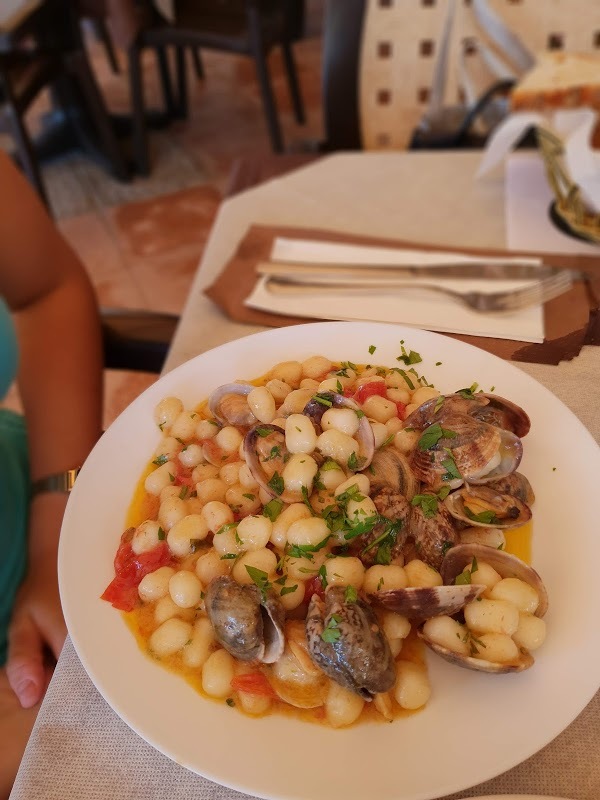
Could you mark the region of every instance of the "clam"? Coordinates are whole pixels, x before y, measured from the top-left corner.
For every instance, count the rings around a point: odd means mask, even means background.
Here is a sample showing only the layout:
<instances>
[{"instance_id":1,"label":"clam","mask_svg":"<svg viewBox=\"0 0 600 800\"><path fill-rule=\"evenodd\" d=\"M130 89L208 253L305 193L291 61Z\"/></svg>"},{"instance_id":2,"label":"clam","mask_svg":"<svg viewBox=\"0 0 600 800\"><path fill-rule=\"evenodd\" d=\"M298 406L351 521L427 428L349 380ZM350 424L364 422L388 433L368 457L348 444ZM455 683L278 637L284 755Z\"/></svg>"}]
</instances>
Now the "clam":
<instances>
[{"instance_id":1,"label":"clam","mask_svg":"<svg viewBox=\"0 0 600 800\"><path fill-rule=\"evenodd\" d=\"M490 488L502 494L506 494L515 497L530 506L535 502L535 496L529 480L521 473L517 471L502 478L491 481L485 484Z\"/></svg>"},{"instance_id":2,"label":"clam","mask_svg":"<svg viewBox=\"0 0 600 800\"><path fill-rule=\"evenodd\" d=\"M249 384L239 383L230 383L218 387L209 397L208 404L211 414L222 424L245 426L253 425L258 421L250 409L247 402L247 396L255 387Z\"/></svg>"},{"instance_id":3,"label":"clam","mask_svg":"<svg viewBox=\"0 0 600 800\"><path fill-rule=\"evenodd\" d=\"M529 506L514 496L501 493L487 486L482 486L467 484L462 488L448 495L444 501L445 508L453 518L471 527L476 526L489 527L501 529L509 529L522 526L531 519L532 514Z\"/></svg>"},{"instance_id":4,"label":"clam","mask_svg":"<svg viewBox=\"0 0 600 800\"><path fill-rule=\"evenodd\" d=\"M471 414L485 407L489 402L488 397L482 394L468 395L463 395L456 393L431 398L423 403L404 420L404 427L410 427L420 430L435 422L439 421L439 417L448 413Z\"/></svg>"},{"instance_id":5,"label":"clam","mask_svg":"<svg viewBox=\"0 0 600 800\"><path fill-rule=\"evenodd\" d=\"M319 433L321 429L321 420L323 415L328 408L349 408L361 414L358 429L355 438L359 445L358 462L360 470L367 468L371 463L375 452L375 443L372 428L367 418L361 411L360 407L355 401L340 394L331 392L321 392L314 396L305 406L302 413L310 418Z\"/></svg>"},{"instance_id":6,"label":"clam","mask_svg":"<svg viewBox=\"0 0 600 800\"><path fill-rule=\"evenodd\" d=\"M487 405L472 412L475 417L483 421L509 431L522 438L529 432L531 423L529 418L524 409L512 402L502 397L492 394L484 394L481 396L488 400Z\"/></svg>"},{"instance_id":7,"label":"clam","mask_svg":"<svg viewBox=\"0 0 600 800\"><path fill-rule=\"evenodd\" d=\"M409 534L413 539L419 557L435 569L439 569L444 555L448 549L458 543L458 534L451 516L443 503L438 502L436 511L425 508L420 504L412 507L410 521Z\"/></svg>"},{"instance_id":8,"label":"clam","mask_svg":"<svg viewBox=\"0 0 600 800\"><path fill-rule=\"evenodd\" d=\"M297 708L315 708L323 705L327 690L328 680L321 669L314 664L308 653L304 621L300 620L287 620L285 627L285 633L286 645L281 658L273 665L270 680L273 689L282 700Z\"/></svg>"},{"instance_id":9,"label":"clam","mask_svg":"<svg viewBox=\"0 0 600 800\"><path fill-rule=\"evenodd\" d=\"M411 506L406 498L388 487L382 487L372 498L378 514L385 518L374 526L372 530L350 541L350 553L358 556L366 568L378 562L379 545L383 545L389 551L389 558L392 563L402 556L404 546L409 534L409 524L411 512ZM391 528L390 522L394 524Z\"/></svg>"},{"instance_id":10,"label":"clam","mask_svg":"<svg viewBox=\"0 0 600 800\"><path fill-rule=\"evenodd\" d=\"M262 592L254 585L241 585L227 575L216 578L209 584L205 598L206 611L214 630L216 638L229 653L241 661L257 661L265 663L275 663L281 656L284 649L284 637L283 628L285 613L278 598L268 591Z\"/></svg>"},{"instance_id":11,"label":"clam","mask_svg":"<svg viewBox=\"0 0 600 800\"><path fill-rule=\"evenodd\" d=\"M302 500L298 493L289 491L284 489L282 475L288 453L285 444L285 431L280 427L268 424L259 424L254 426L246 433L243 444L244 454L248 466L254 478L263 490L272 497L281 499L284 503L294 503Z\"/></svg>"},{"instance_id":12,"label":"clam","mask_svg":"<svg viewBox=\"0 0 600 800\"><path fill-rule=\"evenodd\" d=\"M419 482L412 470L409 460L394 447L384 447L375 453L367 473L370 481L371 492L376 494L383 489L388 489L395 493L404 496L409 502L419 491ZM387 516L383 510L379 512Z\"/></svg>"},{"instance_id":13,"label":"clam","mask_svg":"<svg viewBox=\"0 0 600 800\"><path fill-rule=\"evenodd\" d=\"M431 426L426 429L419 442L412 458L412 466L416 476L428 486L437 490L441 485L448 485L452 489L457 488L464 481L475 483L484 483L504 477L517 469L522 456L522 445L520 439L514 434L483 422L471 416L462 414L449 414L441 416L438 422L442 435L430 444L425 439L428 433L435 429Z\"/></svg>"},{"instance_id":14,"label":"clam","mask_svg":"<svg viewBox=\"0 0 600 800\"><path fill-rule=\"evenodd\" d=\"M311 599L306 620L306 635L309 654L314 663L327 675L339 684L349 689L369 701L377 694L388 690L394 685L395 677L394 660L387 640L370 606L359 597L353 602L346 600L344 587L331 586L327 588L323 601L316 593Z\"/></svg>"},{"instance_id":15,"label":"clam","mask_svg":"<svg viewBox=\"0 0 600 800\"><path fill-rule=\"evenodd\" d=\"M544 617L548 607L547 592L539 574L531 567L514 555L482 545L472 544L463 544L450 549L442 562L441 573L445 584L451 584L474 560L486 562L498 572L503 578L512 577L518 578L533 587L538 595L539 602L534 616ZM519 648L518 657L509 663L499 663L458 653L431 640L422 626L418 631L419 637L435 652L448 661L464 668L491 673L505 673L522 671L530 667L534 662L532 655L523 648Z\"/></svg>"},{"instance_id":16,"label":"clam","mask_svg":"<svg viewBox=\"0 0 600 800\"><path fill-rule=\"evenodd\" d=\"M460 611L465 605L478 597L485 589L485 585L475 584L458 585L446 585L431 587L408 587L401 589L384 590L369 595L369 599L379 604L388 610L401 615L413 621L421 622L432 617L442 615L452 616Z\"/></svg>"}]
</instances>

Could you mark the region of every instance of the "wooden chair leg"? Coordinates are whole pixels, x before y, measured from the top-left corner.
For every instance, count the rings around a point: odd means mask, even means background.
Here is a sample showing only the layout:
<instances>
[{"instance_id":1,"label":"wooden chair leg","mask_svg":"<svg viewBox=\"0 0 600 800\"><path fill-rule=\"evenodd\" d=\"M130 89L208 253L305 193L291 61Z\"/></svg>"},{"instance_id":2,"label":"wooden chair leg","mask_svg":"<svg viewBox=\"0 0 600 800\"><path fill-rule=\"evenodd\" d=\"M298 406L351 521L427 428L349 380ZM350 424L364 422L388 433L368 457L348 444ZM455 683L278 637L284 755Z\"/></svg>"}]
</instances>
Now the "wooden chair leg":
<instances>
[{"instance_id":1,"label":"wooden chair leg","mask_svg":"<svg viewBox=\"0 0 600 800\"><path fill-rule=\"evenodd\" d=\"M150 171L148 135L146 126L143 79L141 67L141 49L135 44L129 48L127 55L128 59L128 70L130 86L130 94L132 125L132 142L133 156L137 172L142 175L149 175Z\"/></svg>"},{"instance_id":2,"label":"wooden chair leg","mask_svg":"<svg viewBox=\"0 0 600 800\"><path fill-rule=\"evenodd\" d=\"M178 109L173 90L166 48L164 45L157 45L155 49L159 74L164 101L165 111L170 118L176 116Z\"/></svg>"},{"instance_id":3,"label":"wooden chair leg","mask_svg":"<svg viewBox=\"0 0 600 800\"><path fill-rule=\"evenodd\" d=\"M112 39L109 31L104 19L95 17L90 17L88 21L97 39L102 43L111 69L114 74L120 74L120 69Z\"/></svg>"},{"instance_id":4,"label":"wooden chair leg","mask_svg":"<svg viewBox=\"0 0 600 800\"><path fill-rule=\"evenodd\" d=\"M200 48L192 46L191 51L195 70L197 78L201 80L205 80L205 72Z\"/></svg>"},{"instance_id":5,"label":"wooden chair leg","mask_svg":"<svg viewBox=\"0 0 600 800\"><path fill-rule=\"evenodd\" d=\"M268 68L267 57L262 41L262 36L258 9L250 4L247 13L248 23L253 55L256 67L264 109L266 117L273 151L277 153L283 152L283 140L273 91Z\"/></svg>"},{"instance_id":6,"label":"wooden chair leg","mask_svg":"<svg viewBox=\"0 0 600 800\"><path fill-rule=\"evenodd\" d=\"M103 99L83 50L76 50L64 56L66 68L68 72L79 86L82 98L99 139L102 151L108 160L115 177L121 180L128 180L130 176L114 130Z\"/></svg>"},{"instance_id":7,"label":"wooden chair leg","mask_svg":"<svg viewBox=\"0 0 600 800\"><path fill-rule=\"evenodd\" d=\"M178 109L177 116L183 119L187 119L189 114L188 87L186 65L186 51L184 45L176 45L176 71L177 79Z\"/></svg>"},{"instance_id":8,"label":"wooden chair leg","mask_svg":"<svg viewBox=\"0 0 600 800\"><path fill-rule=\"evenodd\" d=\"M306 120L302 98L299 85L297 70L290 41L283 41L282 48L285 68L288 85L293 105L296 121L300 124L304 124Z\"/></svg>"},{"instance_id":9,"label":"wooden chair leg","mask_svg":"<svg viewBox=\"0 0 600 800\"><path fill-rule=\"evenodd\" d=\"M23 119L13 104L8 102L4 110L4 117L11 135L14 139L17 147L17 155L22 169L46 206L49 208L49 203L36 156L32 143L24 123Z\"/></svg>"}]
</instances>

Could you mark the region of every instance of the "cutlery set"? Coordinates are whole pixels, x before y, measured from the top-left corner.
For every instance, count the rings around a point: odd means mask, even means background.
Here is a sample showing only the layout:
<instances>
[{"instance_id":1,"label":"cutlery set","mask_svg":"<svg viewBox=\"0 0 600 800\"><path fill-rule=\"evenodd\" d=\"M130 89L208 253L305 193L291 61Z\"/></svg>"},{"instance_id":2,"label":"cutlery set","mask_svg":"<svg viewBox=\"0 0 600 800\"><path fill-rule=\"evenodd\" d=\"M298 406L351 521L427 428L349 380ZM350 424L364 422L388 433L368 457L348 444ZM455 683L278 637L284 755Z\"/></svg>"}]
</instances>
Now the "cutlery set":
<instances>
[{"instance_id":1,"label":"cutlery set","mask_svg":"<svg viewBox=\"0 0 600 800\"><path fill-rule=\"evenodd\" d=\"M506 261L488 260L422 265L345 264L335 263L312 264L261 262L257 265L257 273L267 279L267 289L274 294L308 295L316 292L329 294L391 291L424 290L443 294L478 312L510 312L542 304L568 291L575 280L584 280L586 276L576 271L532 263L531 259L520 262L515 260ZM496 291L459 290L424 280L436 278L503 280L526 280L530 282L519 287Z\"/></svg>"}]
</instances>

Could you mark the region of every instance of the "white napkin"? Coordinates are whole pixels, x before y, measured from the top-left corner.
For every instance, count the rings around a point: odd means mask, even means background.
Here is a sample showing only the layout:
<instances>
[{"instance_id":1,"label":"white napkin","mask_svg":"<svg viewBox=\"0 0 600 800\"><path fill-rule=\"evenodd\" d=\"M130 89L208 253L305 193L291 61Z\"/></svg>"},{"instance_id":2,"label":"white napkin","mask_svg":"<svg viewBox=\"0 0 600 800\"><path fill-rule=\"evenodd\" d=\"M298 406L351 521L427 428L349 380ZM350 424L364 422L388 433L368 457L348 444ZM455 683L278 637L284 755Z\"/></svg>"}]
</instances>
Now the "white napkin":
<instances>
[{"instance_id":1,"label":"white napkin","mask_svg":"<svg viewBox=\"0 0 600 800\"><path fill-rule=\"evenodd\" d=\"M588 108L558 111L548 116L532 112L515 113L504 120L493 133L488 142L476 177L481 177L503 161L529 127L535 126L544 129L558 137L564 144L564 167L570 177L580 188L583 200L591 212L600 212L600 154L591 148L590 142L597 118L596 112Z\"/></svg>"},{"instance_id":2,"label":"white napkin","mask_svg":"<svg viewBox=\"0 0 600 800\"><path fill-rule=\"evenodd\" d=\"M507 158L505 166L505 211L507 247L511 250L577 254L599 257L600 247L596 244L589 243L561 231L551 220L549 210L554 196L547 179L544 162L538 151L517 151Z\"/></svg>"},{"instance_id":3,"label":"white napkin","mask_svg":"<svg viewBox=\"0 0 600 800\"><path fill-rule=\"evenodd\" d=\"M482 314L471 310L454 300L434 292L414 289L366 289L359 293L339 291L323 293L317 288L309 295L276 294L269 291L267 277L262 277L244 302L247 306L268 312L307 318L338 320L364 320L400 323L429 330L537 343L544 341L543 309L539 306L512 313ZM274 243L270 258L277 262L300 263L374 263L378 265L422 265L482 260L467 254L362 246L324 242L278 238ZM491 292L527 285L530 281L508 280L485 280L424 278L418 280L463 291L474 289ZM532 263L540 263L535 259L527 259Z\"/></svg>"}]
</instances>

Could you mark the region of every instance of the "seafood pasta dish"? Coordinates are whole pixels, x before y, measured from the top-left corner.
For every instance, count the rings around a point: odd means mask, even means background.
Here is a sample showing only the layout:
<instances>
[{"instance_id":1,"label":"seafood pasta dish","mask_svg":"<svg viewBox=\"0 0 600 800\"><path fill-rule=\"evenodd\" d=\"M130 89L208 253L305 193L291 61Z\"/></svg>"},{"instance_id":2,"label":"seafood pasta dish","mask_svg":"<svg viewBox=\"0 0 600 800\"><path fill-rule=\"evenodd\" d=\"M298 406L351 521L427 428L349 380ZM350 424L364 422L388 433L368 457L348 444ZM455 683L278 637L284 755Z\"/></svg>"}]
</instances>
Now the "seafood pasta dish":
<instances>
[{"instance_id":1,"label":"seafood pasta dish","mask_svg":"<svg viewBox=\"0 0 600 800\"><path fill-rule=\"evenodd\" d=\"M318 356L275 364L267 374L251 382L234 382L221 386L194 408L185 408L177 397L166 397L154 408L159 444L138 487L115 559L115 577L101 597L123 612L143 651L169 669L179 673L204 695L255 716L284 710L337 728L365 718L390 720L425 706L431 692L424 654L428 649L459 667L491 673L516 673L533 666L533 652L544 642L547 598L542 580L526 560L534 493L526 477L518 471L529 423L527 413L508 399L470 387L452 387L444 395L416 371L421 358L402 344L396 366L359 365Z\"/></svg>"}]
</instances>

